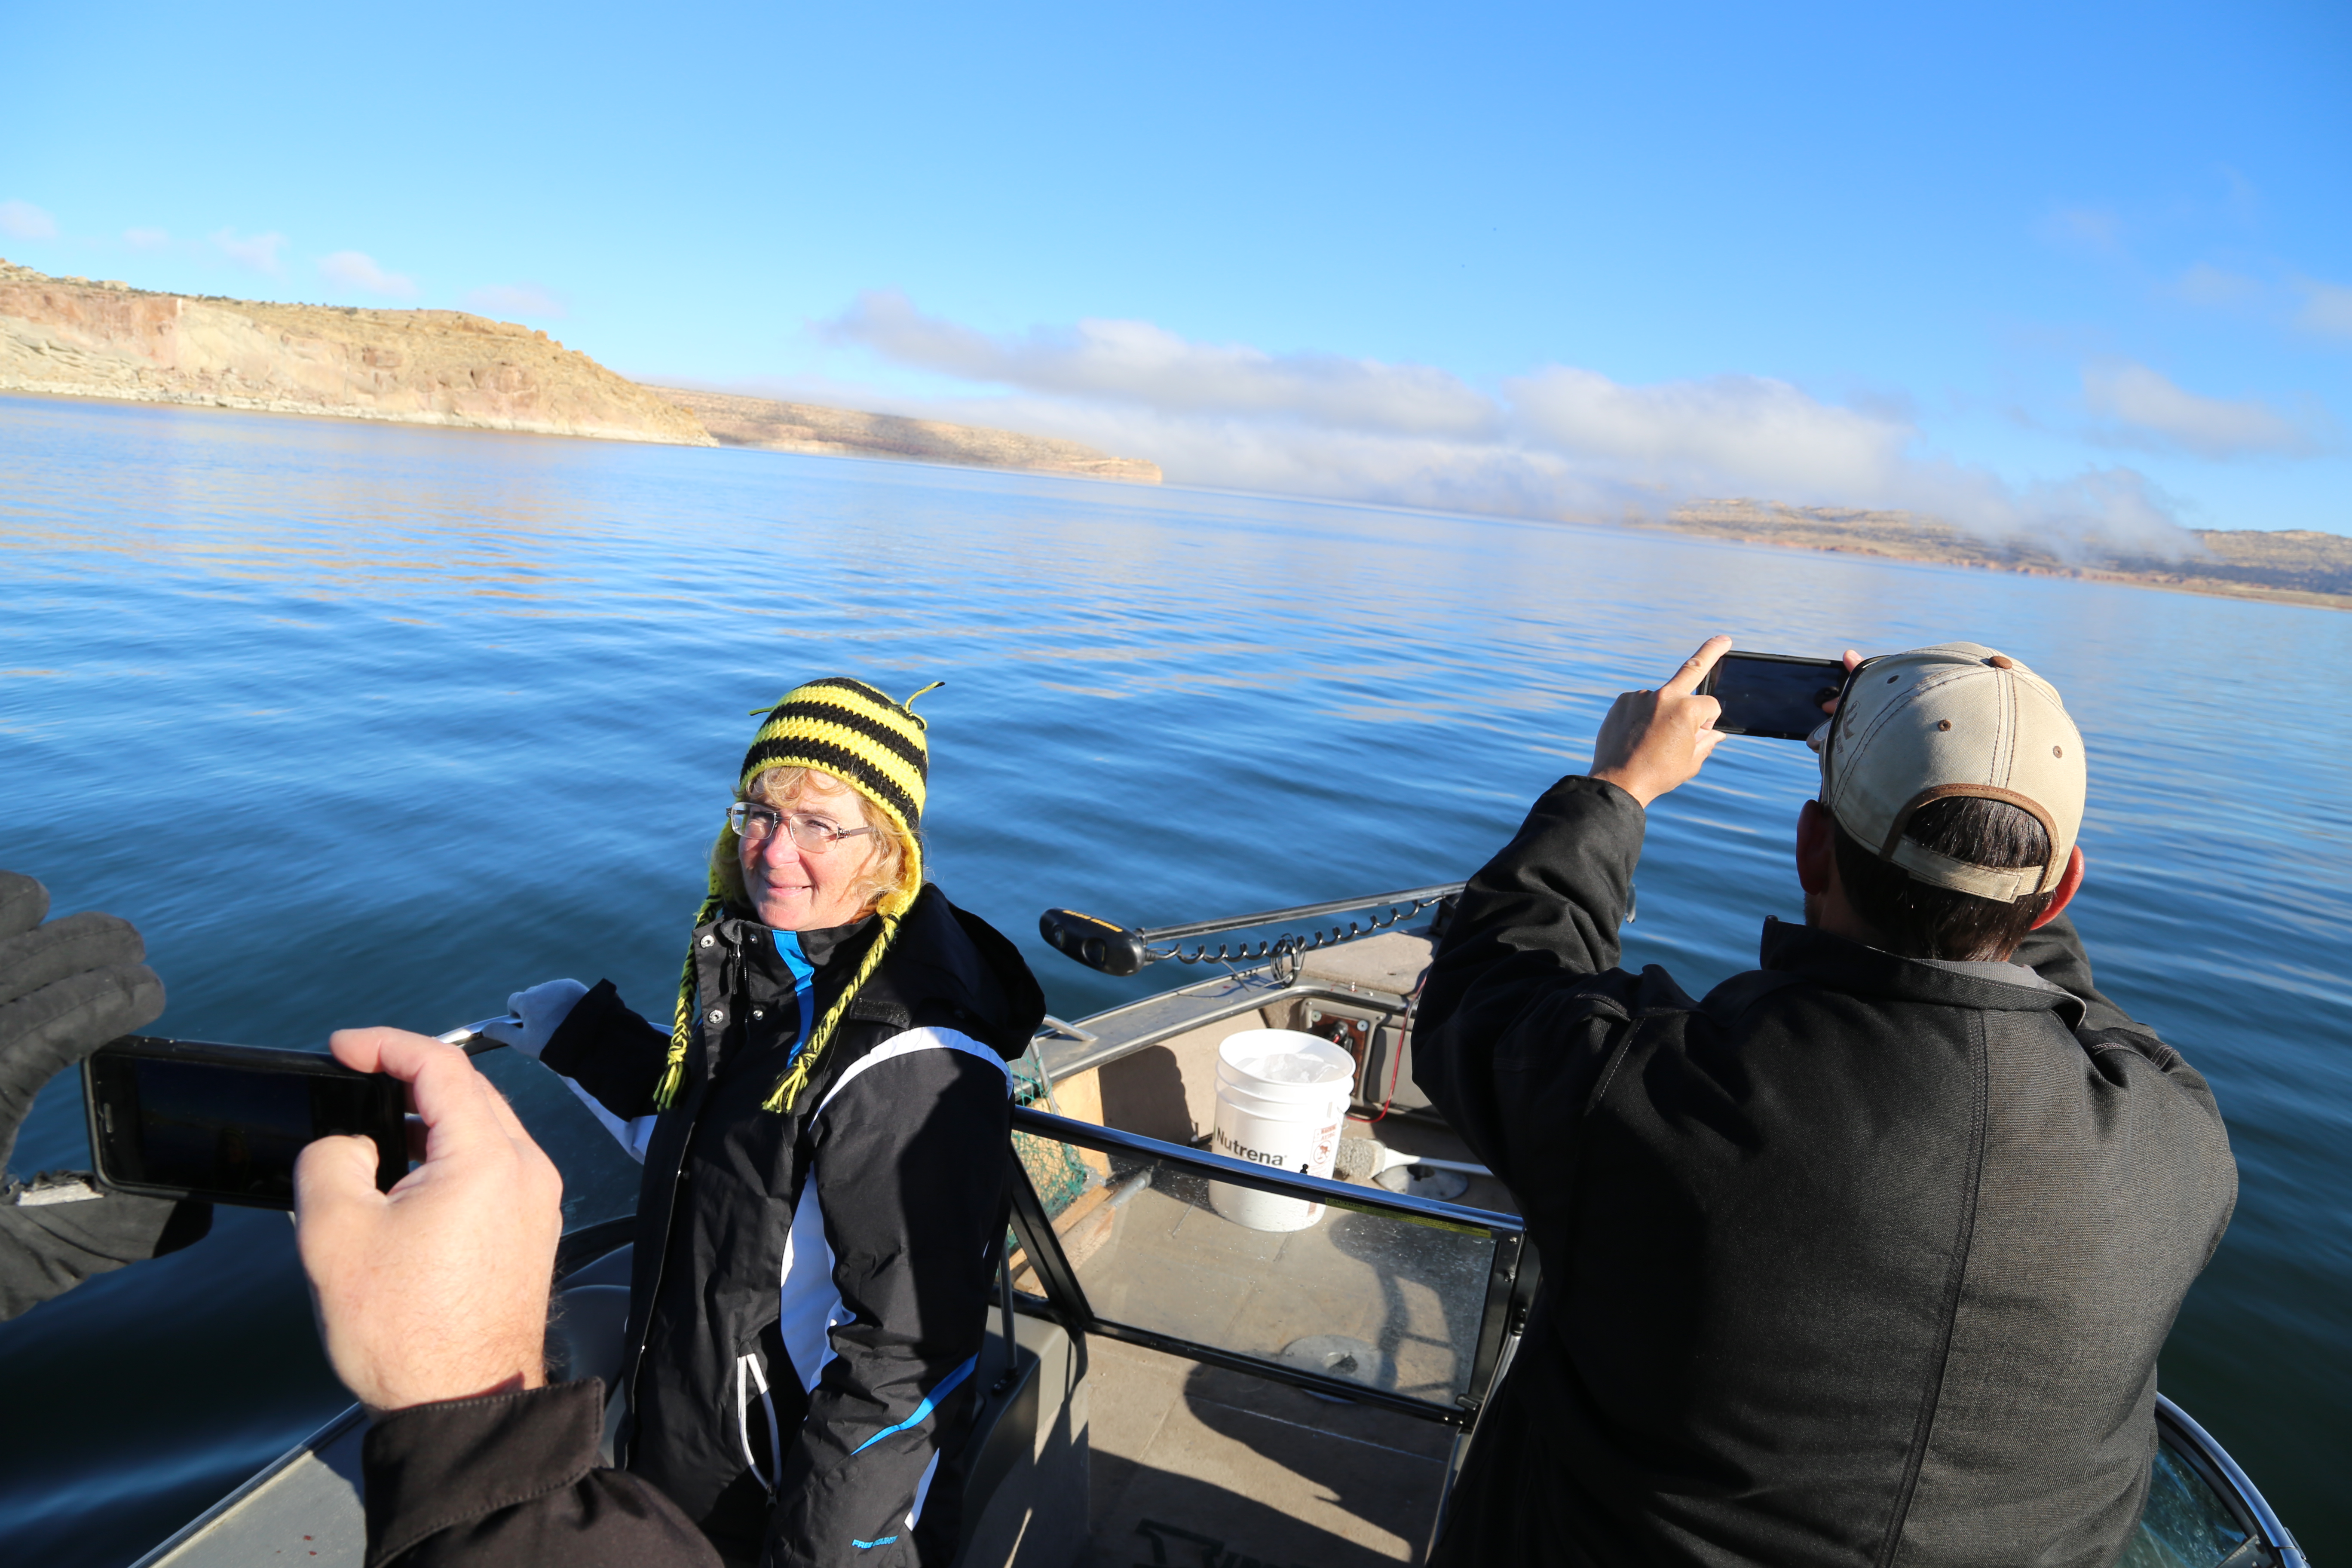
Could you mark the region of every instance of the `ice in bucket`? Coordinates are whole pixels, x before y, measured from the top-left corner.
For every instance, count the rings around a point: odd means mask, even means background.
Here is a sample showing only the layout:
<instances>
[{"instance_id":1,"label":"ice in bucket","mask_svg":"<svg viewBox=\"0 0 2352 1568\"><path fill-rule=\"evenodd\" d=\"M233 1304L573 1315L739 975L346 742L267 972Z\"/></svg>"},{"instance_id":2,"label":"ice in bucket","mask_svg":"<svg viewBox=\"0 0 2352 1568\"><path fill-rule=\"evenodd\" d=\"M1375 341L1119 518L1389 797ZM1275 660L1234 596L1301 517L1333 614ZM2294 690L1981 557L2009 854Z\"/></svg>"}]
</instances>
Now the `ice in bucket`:
<instances>
[{"instance_id":1,"label":"ice in bucket","mask_svg":"<svg viewBox=\"0 0 2352 1568\"><path fill-rule=\"evenodd\" d=\"M1331 1175L1354 1078L1355 1061L1345 1050L1319 1037L1294 1031L1263 1029L1237 1032L1220 1046L1213 1136L1215 1152L1272 1168L1325 1177ZM1294 1231L1315 1225L1324 1213L1322 1204L1212 1182L1209 1194L1215 1211L1236 1223L1262 1231Z\"/></svg>"}]
</instances>

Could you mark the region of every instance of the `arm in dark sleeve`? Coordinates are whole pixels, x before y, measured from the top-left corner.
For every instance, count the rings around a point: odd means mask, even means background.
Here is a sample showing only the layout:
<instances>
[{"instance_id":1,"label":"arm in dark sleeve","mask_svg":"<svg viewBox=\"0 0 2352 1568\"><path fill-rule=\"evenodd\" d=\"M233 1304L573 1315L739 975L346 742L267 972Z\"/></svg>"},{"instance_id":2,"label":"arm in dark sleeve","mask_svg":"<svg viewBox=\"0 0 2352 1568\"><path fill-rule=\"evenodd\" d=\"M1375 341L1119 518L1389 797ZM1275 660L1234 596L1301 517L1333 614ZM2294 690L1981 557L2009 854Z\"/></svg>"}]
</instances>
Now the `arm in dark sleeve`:
<instances>
[{"instance_id":1,"label":"arm in dark sleeve","mask_svg":"<svg viewBox=\"0 0 2352 1568\"><path fill-rule=\"evenodd\" d=\"M635 1477L598 1467L604 1394L601 1382L590 1380L526 1392L417 1406L380 1417L363 1440L362 1454L369 1568L719 1568L720 1559L705 1536L657 1489Z\"/></svg>"},{"instance_id":2,"label":"arm in dark sleeve","mask_svg":"<svg viewBox=\"0 0 2352 1568\"><path fill-rule=\"evenodd\" d=\"M960 1499L928 1496L942 1436L966 1420L975 1394L993 1271L1006 1223L1009 1100L1003 1068L960 1050L927 1047L879 1062L847 1084L822 1112L813 1169L842 1305L852 1317L830 1331L834 1358L825 1364L796 1439L788 1448L764 1561L772 1565L909 1563L916 1519L940 1509L927 1524L952 1523Z\"/></svg>"},{"instance_id":3,"label":"arm in dark sleeve","mask_svg":"<svg viewBox=\"0 0 2352 1568\"><path fill-rule=\"evenodd\" d=\"M1528 1073L1543 1063L1518 1060L1512 1097L1498 1088L1497 1054L1565 1056L1559 1031L1567 1022L1550 1007L1538 1019L1528 1010L1574 991L1577 1011L1630 1006L1640 982L1618 970L1619 935L1643 842L1646 812L1629 794L1601 781L1571 775L1540 796L1514 838L1468 882L1435 954L1415 1022L1414 1079L1459 1133L1508 1182L1507 1098L1523 1099Z\"/></svg>"},{"instance_id":4,"label":"arm in dark sleeve","mask_svg":"<svg viewBox=\"0 0 2352 1568\"><path fill-rule=\"evenodd\" d=\"M2085 1003L2085 1017L2077 1033L2101 1033L2112 1030L2131 1031L2155 1043L2156 1031L2130 1017L2126 1012L2095 988L2085 947L2070 917L2063 914L2027 936L2012 955L2012 962L2032 969L2042 978L2069 992Z\"/></svg>"},{"instance_id":5,"label":"arm in dark sleeve","mask_svg":"<svg viewBox=\"0 0 2352 1568\"><path fill-rule=\"evenodd\" d=\"M99 1190L86 1183L70 1178L26 1186L11 1180L0 1186L0 1321L11 1318L76 1286L88 1278L193 1245L210 1231L212 1205L196 1199L173 1200Z\"/></svg>"},{"instance_id":6,"label":"arm in dark sleeve","mask_svg":"<svg viewBox=\"0 0 2352 1568\"><path fill-rule=\"evenodd\" d=\"M2174 1177L2184 1183L2174 1200L2180 1212L2192 1213L2201 1206L2211 1217L2202 1256L2209 1262L2235 1208L2237 1175L2225 1123L2209 1083L2179 1052L2095 988L2084 943L2070 918L2063 914L2026 937L2011 958L2084 1001L2085 1015L2074 1032L2098 1073L2139 1093L2168 1090L2195 1108L2189 1123L2204 1122L2201 1137L2193 1135L2163 1144L2175 1152ZM2161 1079L2150 1083L2146 1067L2155 1068Z\"/></svg>"},{"instance_id":7,"label":"arm in dark sleeve","mask_svg":"<svg viewBox=\"0 0 2352 1568\"><path fill-rule=\"evenodd\" d=\"M2202 1078L2148 1026L2136 1020L2095 987L2084 944L2069 917L2063 915L2028 935L2011 957L2012 962L2032 969L2040 977L2069 992L2084 1003L2084 1017L2074 1031L2087 1050L2119 1047L2135 1050L2210 1106L2210 1091Z\"/></svg>"},{"instance_id":8,"label":"arm in dark sleeve","mask_svg":"<svg viewBox=\"0 0 2352 1568\"><path fill-rule=\"evenodd\" d=\"M541 1062L575 1084L624 1123L654 1113L653 1097L667 1065L670 1036L623 1004L612 981L602 980L575 1004L541 1052Z\"/></svg>"},{"instance_id":9,"label":"arm in dark sleeve","mask_svg":"<svg viewBox=\"0 0 2352 1568\"><path fill-rule=\"evenodd\" d=\"M2064 989L2084 1002L2084 1016L2074 1034L2096 1063L2104 1051L2133 1052L2155 1066L2169 1084L2199 1106L2219 1128L2223 1121L2208 1082L2176 1049L2162 1040L2152 1027L2136 1020L2095 987L2084 944L2069 917L2063 915L2028 935L2012 955L2012 962L2030 967L2043 979ZM2229 1172L2230 1202L2234 1203L2234 1167ZM2113 1074L2110 1065L2100 1069Z\"/></svg>"}]
</instances>

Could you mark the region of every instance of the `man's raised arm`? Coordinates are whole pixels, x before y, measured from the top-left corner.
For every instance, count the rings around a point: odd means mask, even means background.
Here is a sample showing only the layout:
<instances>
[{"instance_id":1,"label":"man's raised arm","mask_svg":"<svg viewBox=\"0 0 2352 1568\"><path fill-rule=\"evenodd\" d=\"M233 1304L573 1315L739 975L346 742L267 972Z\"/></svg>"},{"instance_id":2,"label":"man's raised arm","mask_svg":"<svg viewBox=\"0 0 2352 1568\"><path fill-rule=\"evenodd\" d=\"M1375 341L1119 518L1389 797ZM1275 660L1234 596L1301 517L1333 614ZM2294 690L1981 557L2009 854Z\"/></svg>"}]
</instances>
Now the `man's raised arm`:
<instances>
[{"instance_id":1,"label":"man's raised arm","mask_svg":"<svg viewBox=\"0 0 2352 1568\"><path fill-rule=\"evenodd\" d=\"M1589 773L1563 778L1538 800L1511 842L1470 880L1447 927L1419 1014L1423 1029L1439 1027L1453 1016L1473 986L1516 991L1526 982L1606 972L1620 961L1618 932L1628 910L1650 802L1694 776L1723 736L1710 727L1720 709L1716 700L1695 691L1731 641L1720 636L1708 639L1661 688L1621 693L1603 721Z\"/></svg>"},{"instance_id":2,"label":"man's raised arm","mask_svg":"<svg viewBox=\"0 0 2352 1568\"><path fill-rule=\"evenodd\" d=\"M1538 800L1513 839L1468 882L1438 949L1415 1020L1414 1079L1498 1173L1505 1114L1493 1059L1533 1005L1566 980L1608 974L1620 963L1619 930L1629 910L1649 802L1694 777L1722 737L1712 726L1720 704L1695 690L1731 643L1727 637L1711 637L1659 688L1620 694L1596 738L1591 770L1559 781Z\"/></svg>"}]
</instances>

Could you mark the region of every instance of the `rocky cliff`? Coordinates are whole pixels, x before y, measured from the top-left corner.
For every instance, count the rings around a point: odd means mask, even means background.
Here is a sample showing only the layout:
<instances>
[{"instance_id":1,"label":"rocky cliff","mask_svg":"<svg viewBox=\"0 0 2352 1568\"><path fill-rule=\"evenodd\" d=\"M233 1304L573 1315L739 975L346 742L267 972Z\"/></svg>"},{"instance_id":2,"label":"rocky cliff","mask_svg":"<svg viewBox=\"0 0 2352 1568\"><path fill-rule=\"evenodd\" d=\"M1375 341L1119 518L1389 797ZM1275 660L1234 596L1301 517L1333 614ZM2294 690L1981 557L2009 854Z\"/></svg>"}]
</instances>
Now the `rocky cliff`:
<instances>
[{"instance_id":1,"label":"rocky cliff","mask_svg":"<svg viewBox=\"0 0 2352 1568\"><path fill-rule=\"evenodd\" d=\"M523 432L708 446L716 444L693 414L530 329L447 310L390 310L272 303L159 293L75 278L55 278L0 261L0 390L100 396Z\"/></svg>"},{"instance_id":2,"label":"rocky cliff","mask_svg":"<svg viewBox=\"0 0 2352 1568\"><path fill-rule=\"evenodd\" d=\"M1156 484L1162 480L1159 466L1146 460L1114 457L1073 441L995 429L678 388L656 388L660 395L692 410L721 444L803 453L867 457L1025 470Z\"/></svg>"}]
</instances>

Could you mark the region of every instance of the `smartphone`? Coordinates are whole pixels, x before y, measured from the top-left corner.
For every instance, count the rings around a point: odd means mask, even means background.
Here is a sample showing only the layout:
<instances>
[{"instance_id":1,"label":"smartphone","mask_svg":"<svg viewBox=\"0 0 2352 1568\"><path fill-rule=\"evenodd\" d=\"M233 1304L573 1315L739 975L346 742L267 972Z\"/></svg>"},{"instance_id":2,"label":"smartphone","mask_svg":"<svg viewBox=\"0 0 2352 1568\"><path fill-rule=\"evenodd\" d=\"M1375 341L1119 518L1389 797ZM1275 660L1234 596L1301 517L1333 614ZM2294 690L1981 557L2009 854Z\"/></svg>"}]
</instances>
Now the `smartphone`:
<instances>
[{"instance_id":1,"label":"smartphone","mask_svg":"<svg viewBox=\"0 0 2352 1568\"><path fill-rule=\"evenodd\" d=\"M386 1191L406 1173L405 1086L387 1075L358 1073L321 1053L131 1036L104 1046L83 1061L83 1089L94 1170L102 1185L141 1194L207 1199L219 1204L291 1210L294 1161L305 1145L323 1136L355 1133L373 1139L378 1153L376 1185Z\"/></svg>"},{"instance_id":2,"label":"smartphone","mask_svg":"<svg viewBox=\"0 0 2352 1568\"><path fill-rule=\"evenodd\" d=\"M1824 659L1733 651L1721 657L1696 691L1716 697L1723 707L1714 727L1724 732L1802 740L1827 720L1822 705L1839 696L1848 673L1842 659Z\"/></svg>"}]
</instances>

